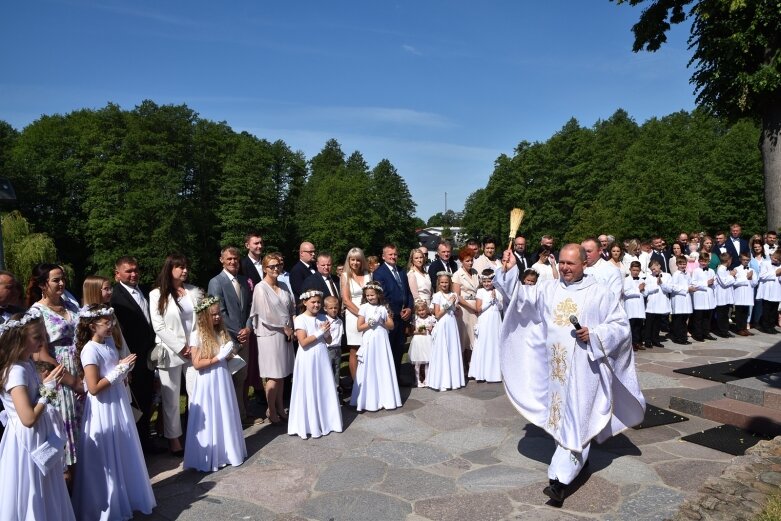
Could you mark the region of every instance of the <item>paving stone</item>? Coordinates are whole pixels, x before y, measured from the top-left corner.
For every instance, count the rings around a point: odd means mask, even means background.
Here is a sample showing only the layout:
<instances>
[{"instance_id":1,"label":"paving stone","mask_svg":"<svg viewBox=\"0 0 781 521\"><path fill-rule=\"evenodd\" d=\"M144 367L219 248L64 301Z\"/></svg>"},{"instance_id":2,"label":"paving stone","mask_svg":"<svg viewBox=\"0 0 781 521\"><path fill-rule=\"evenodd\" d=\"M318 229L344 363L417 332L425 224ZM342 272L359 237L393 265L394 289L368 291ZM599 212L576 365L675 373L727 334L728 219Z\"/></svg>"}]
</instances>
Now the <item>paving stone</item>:
<instances>
[{"instance_id":1,"label":"paving stone","mask_svg":"<svg viewBox=\"0 0 781 521\"><path fill-rule=\"evenodd\" d=\"M488 448L482 449L462 454L462 458L466 459L472 463L482 465L492 465L500 462L500 460L493 456L494 448L490 447Z\"/></svg>"},{"instance_id":2,"label":"paving stone","mask_svg":"<svg viewBox=\"0 0 781 521\"><path fill-rule=\"evenodd\" d=\"M691 356L719 357L731 359L737 359L747 357L750 353L744 350L721 348L715 348L709 349L696 349L687 351L687 354Z\"/></svg>"},{"instance_id":3,"label":"paving stone","mask_svg":"<svg viewBox=\"0 0 781 521\"><path fill-rule=\"evenodd\" d=\"M644 463L648 464L663 461L668 461L677 459L679 457L659 448L662 444L652 445L641 447L641 454L637 456L634 456ZM680 443L677 441L671 441L665 443Z\"/></svg>"},{"instance_id":4,"label":"paving stone","mask_svg":"<svg viewBox=\"0 0 781 521\"><path fill-rule=\"evenodd\" d=\"M492 454L501 461L512 466L530 468L539 470L546 469L549 463L555 449L555 443L551 438L535 437L534 436L519 439L506 439Z\"/></svg>"},{"instance_id":5,"label":"paving stone","mask_svg":"<svg viewBox=\"0 0 781 521\"><path fill-rule=\"evenodd\" d=\"M573 512L567 511L567 506L565 501L564 508L542 507L522 512L517 515L512 517L513 520L520 521L584 521L592 518L580 516Z\"/></svg>"},{"instance_id":6,"label":"paving stone","mask_svg":"<svg viewBox=\"0 0 781 521\"><path fill-rule=\"evenodd\" d=\"M324 463L335 460L341 455L342 451L338 449L331 448L317 443L317 440L303 440L297 437L292 442L268 446L263 449L264 456L273 460L279 463L295 466L302 466L310 464L313 462Z\"/></svg>"},{"instance_id":7,"label":"paving stone","mask_svg":"<svg viewBox=\"0 0 781 521\"><path fill-rule=\"evenodd\" d=\"M706 447L677 439L658 444L656 448L672 456L666 459L681 458L688 459L719 461L726 462L732 459L732 455Z\"/></svg>"},{"instance_id":8,"label":"paving stone","mask_svg":"<svg viewBox=\"0 0 781 521\"><path fill-rule=\"evenodd\" d=\"M435 435L428 440L429 443L450 451L456 453L466 452L497 445L503 441L507 435L507 430L503 428L474 426L468 428L443 432Z\"/></svg>"},{"instance_id":9,"label":"paving stone","mask_svg":"<svg viewBox=\"0 0 781 521\"><path fill-rule=\"evenodd\" d=\"M496 493L479 493L475 494L462 494L432 499L420 500L415 503L415 512L433 521L471 520L476 519L483 521L500 521L506 519L513 509L512 505L507 495Z\"/></svg>"},{"instance_id":10,"label":"paving stone","mask_svg":"<svg viewBox=\"0 0 781 521\"><path fill-rule=\"evenodd\" d=\"M434 435L435 431L430 427L421 422L415 420L414 416L404 414L372 419L361 424L361 428L380 438L397 441L414 442L424 441Z\"/></svg>"},{"instance_id":11,"label":"paving stone","mask_svg":"<svg viewBox=\"0 0 781 521\"><path fill-rule=\"evenodd\" d=\"M655 484L660 484L661 480L652 467L644 463L637 458L633 458L624 456L617 458L610 453L601 451L592 447L589 457L591 471L596 475L616 485L622 485L628 483L637 483L646 485Z\"/></svg>"},{"instance_id":12,"label":"paving stone","mask_svg":"<svg viewBox=\"0 0 781 521\"><path fill-rule=\"evenodd\" d=\"M317 520L332 521L403 520L412 510L412 506L407 502L391 497L387 495L369 491L348 492L325 494L311 499L306 502L301 510L301 514L309 518Z\"/></svg>"},{"instance_id":13,"label":"paving stone","mask_svg":"<svg viewBox=\"0 0 781 521\"><path fill-rule=\"evenodd\" d=\"M414 416L419 420L439 431L463 428L477 424L477 420L459 412L440 405L432 404L428 404L414 412Z\"/></svg>"},{"instance_id":14,"label":"paving stone","mask_svg":"<svg viewBox=\"0 0 781 521\"><path fill-rule=\"evenodd\" d=\"M209 495L225 496L255 502L259 505L278 513L291 512L297 510L305 499L309 497L317 476L315 468L306 466L279 466L273 467L252 467L242 468L216 483Z\"/></svg>"},{"instance_id":15,"label":"paving stone","mask_svg":"<svg viewBox=\"0 0 781 521\"><path fill-rule=\"evenodd\" d=\"M627 438L636 446L641 446L675 439L679 437L679 433L668 425L651 428L647 428L635 430L636 429L629 429L621 433Z\"/></svg>"},{"instance_id":16,"label":"paving stone","mask_svg":"<svg viewBox=\"0 0 781 521\"><path fill-rule=\"evenodd\" d=\"M376 459L364 457L344 458L330 463L320 474L314 488L318 491L330 492L342 490L361 489L367 489L383 480L387 466L386 464Z\"/></svg>"},{"instance_id":17,"label":"paving stone","mask_svg":"<svg viewBox=\"0 0 781 521\"><path fill-rule=\"evenodd\" d=\"M475 420L482 418L485 413L485 402L465 395L461 393L440 393L441 395L432 403L458 413L469 417Z\"/></svg>"},{"instance_id":18,"label":"paving stone","mask_svg":"<svg viewBox=\"0 0 781 521\"><path fill-rule=\"evenodd\" d=\"M503 384L499 383L477 382L473 380L470 380L465 388L461 391L460 395L468 396L480 400L490 400L504 394L504 388Z\"/></svg>"},{"instance_id":19,"label":"paving stone","mask_svg":"<svg viewBox=\"0 0 781 521\"><path fill-rule=\"evenodd\" d=\"M640 521L663 520L671 518L686 495L662 486L649 486L641 490L632 496L624 500L615 514L608 514L603 518L607 521Z\"/></svg>"},{"instance_id":20,"label":"paving stone","mask_svg":"<svg viewBox=\"0 0 781 521\"><path fill-rule=\"evenodd\" d=\"M374 434L369 431L365 430L360 426L352 424L341 433L334 433L333 437L332 435L325 436L315 439L306 440L307 443L311 443L318 447L326 447L341 450L353 450L359 448L364 448L370 444L374 438Z\"/></svg>"},{"instance_id":21,"label":"paving stone","mask_svg":"<svg viewBox=\"0 0 781 521\"><path fill-rule=\"evenodd\" d=\"M390 468L387 473L383 482L373 488L374 490L405 499L411 501L448 495L452 494L456 491L455 480L416 469L406 469Z\"/></svg>"},{"instance_id":22,"label":"paving stone","mask_svg":"<svg viewBox=\"0 0 781 521\"><path fill-rule=\"evenodd\" d=\"M667 388L677 386L677 379L652 372L640 372L638 375L638 379L642 389L661 388Z\"/></svg>"},{"instance_id":23,"label":"paving stone","mask_svg":"<svg viewBox=\"0 0 781 521\"><path fill-rule=\"evenodd\" d=\"M621 497L619 489L610 483L596 475L584 476L586 480L577 479L564 502L564 507L568 510L584 513L601 514L605 514L614 510L619 504Z\"/></svg>"},{"instance_id":24,"label":"paving stone","mask_svg":"<svg viewBox=\"0 0 781 521\"><path fill-rule=\"evenodd\" d=\"M446 477L455 479L472 469L472 465L468 460L461 458L454 458L443 462L426 467L426 470L432 473Z\"/></svg>"},{"instance_id":25,"label":"paving stone","mask_svg":"<svg viewBox=\"0 0 781 521\"><path fill-rule=\"evenodd\" d=\"M653 466L657 473L668 486L685 491L697 491L702 485L708 477L720 475L726 466L727 462L703 461L686 459L677 461L666 461Z\"/></svg>"},{"instance_id":26,"label":"paving stone","mask_svg":"<svg viewBox=\"0 0 781 521\"><path fill-rule=\"evenodd\" d=\"M516 419L519 421L525 421L517 410L505 395L500 395L502 396L484 402L483 405L486 418L493 418Z\"/></svg>"},{"instance_id":27,"label":"paving stone","mask_svg":"<svg viewBox=\"0 0 781 521\"><path fill-rule=\"evenodd\" d=\"M201 521L205 519L238 519L252 521L274 521L276 514L257 504L243 501L234 498L214 497L193 498L189 501L181 501L182 497L180 496L157 506L155 510L155 515L162 519L175 519L179 521ZM134 516L134 519L152 519L151 517L141 516Z\"/></svg>"},{"instance_id":28,"label":"paving stone","mask_svg":"<svg viewBox=\"0 0 781 521\"><path fill-rule=\"evenodd\" d=\"M376 441L370 444L366 451L369 456L378 458L388 464L397 467L405 468L425 466L443 462L451 458L450 454L432 445L421 443L413 443L389 441Z\"/></svg>"},{"instance_id":29,"label":"paving stone","mask_svg":"<svg viewBox=\"0 0 781 521\"><path fill-rule=\"evenodd\" d=\"M458 479L458 484L462 487L473 492L504 490L516 488L532 482L538 481L547 477L547 473L537 470L526 469L502 465L492 465L471 471L464 474Z\"/></svg>"}]
</instances>

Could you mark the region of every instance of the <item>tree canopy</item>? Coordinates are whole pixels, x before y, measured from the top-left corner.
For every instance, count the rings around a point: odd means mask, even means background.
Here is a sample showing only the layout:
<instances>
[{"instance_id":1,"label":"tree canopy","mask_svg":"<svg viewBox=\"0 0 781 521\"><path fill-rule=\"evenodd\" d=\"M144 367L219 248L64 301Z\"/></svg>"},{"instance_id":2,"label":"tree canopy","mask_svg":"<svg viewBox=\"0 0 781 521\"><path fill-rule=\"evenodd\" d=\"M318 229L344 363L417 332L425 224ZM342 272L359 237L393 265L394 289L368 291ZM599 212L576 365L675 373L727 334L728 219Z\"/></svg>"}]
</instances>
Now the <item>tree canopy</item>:
<instances>
[{"instance_id":1,"label":"tree canopy","mask_svg":"<svg viewBox=\"0 0 781 521\"><path fill-rule=\"evenodd\" d=\"M649 0L611 0L634 6L644 4L645 8L632 29L635 36L633 50L657 51L665 42L671 25L681 23L688 19L692 20L689 47L693 52L689 65L695 68L690 81L696 87L698 104L731 122L748 117L760 122L761 128L759 142L762 153L768 228L781 227L781 148L778 143L781 132L781 2L777 0Z\"/></svg>"},{"instance_id":2,"label":"tree canopy","mask_svg":"<svg viewBox=\"0 0 781 521\"><path fill-rule=\"evenodd\" d=\"M41 253L48 259L58 252L60 260L74 267L77 283L87 274L96 273L111 276L116 258L129 254L138 257L144 283L152 282L167 254L176 250L190 257L193 283L203 285L220 269L218 258L221 245L243 246L245 233L256 230L263 234L267 251L282 251L292 263L300 241L307 240L333 252L338 264L351 246L359 246L378 254L384 240L397 241L402 249L415 245L414 205L405 182L386 158L371 168L357 150L346 160L338 142L330 140L308 164L302 152L292 150L283 140L272 141L232 130L226 123L206 120L185 105L159 105L147 99L129 111L112 104L96 110L79 110L63 115L44 115L19 132L0 120L0 177L8 177L16 188L19 211L34 229L52 238ZM16 263L12 248L8 265L25 266L30 262ZM41 240L45 237L32 234L31 239Z\"/></svg>"}]
</instances>

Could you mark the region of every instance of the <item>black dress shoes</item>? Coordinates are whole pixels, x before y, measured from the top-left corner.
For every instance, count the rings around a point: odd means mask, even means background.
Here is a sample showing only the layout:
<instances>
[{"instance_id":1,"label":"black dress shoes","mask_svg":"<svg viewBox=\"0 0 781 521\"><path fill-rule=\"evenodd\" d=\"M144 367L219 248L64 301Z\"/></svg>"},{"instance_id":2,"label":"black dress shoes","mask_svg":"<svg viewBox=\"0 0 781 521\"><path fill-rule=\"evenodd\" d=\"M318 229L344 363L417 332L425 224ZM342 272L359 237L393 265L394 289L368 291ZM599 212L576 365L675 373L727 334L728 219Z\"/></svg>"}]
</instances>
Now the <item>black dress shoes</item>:
<instances>
[{"instance_id":1,"label":"black dress shoes","mask_svg":"<svg viewBox=\"0 0 781 521\"><path fill-rule=\"evenodd\" d=\"M708 340L713 340L713 341L717 340L717 338L710 334L709 334L704 337L704 338Z\"/></svg>"},{"instance_id":2,"label":"black dress shoes","mask_svg":"<svg viewBox=\"0 0 781 521\"><path fill-rule=\"evenodd\" d=\"M566 486L556 479L549 480L549 485L544 488L543 493L547 496L552 500L554 506L558 507L562 506L564 498L565 498Z\"/></svg>"}]
</instances>

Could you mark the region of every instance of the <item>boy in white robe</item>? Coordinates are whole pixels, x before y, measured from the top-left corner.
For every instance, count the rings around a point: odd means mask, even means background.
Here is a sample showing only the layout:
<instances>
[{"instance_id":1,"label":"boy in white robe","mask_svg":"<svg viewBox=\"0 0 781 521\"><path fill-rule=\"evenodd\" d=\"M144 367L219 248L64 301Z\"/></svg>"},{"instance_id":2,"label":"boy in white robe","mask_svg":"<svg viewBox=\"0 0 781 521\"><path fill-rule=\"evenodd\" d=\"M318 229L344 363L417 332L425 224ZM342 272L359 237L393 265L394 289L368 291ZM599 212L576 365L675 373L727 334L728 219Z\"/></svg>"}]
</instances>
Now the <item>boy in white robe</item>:
<instances>
[{"instance_id":1,"label":"boy in white robe","mask_svg":"<svg viewBox=\"0 0 781 521\"><path fill-rule=\"evenodd\" d=\"M577 476L587 461L591 440L599 442L643 421L645 403L636 375L629 323L618 296L589 276L584 276L586 251L576 244L569 244L560 251L559 262L560 279L529 286L518 284L517 268L511 251L504 251L503 266L494 279L495 287L509 303L506 308L501 337L501 365L507 394L514 406L530 421L550 434L558 444L548 471L549 485L542 491L560 506L566 494L566 488Z\"/></svg>"},{"instance_id":2,"label":"boy in white robe","mask_svg":"<svg viewBox=\"0 0 781 521\"><path fill-rule=\"evenodd\" d=\"M709 252L701 252L698 261L699 267L693 271L691 281L696 290L692 294L693 310L693 314L690 321L690 325L692 337L696 342L702 342L706 339L711 340L717 340L710 333L710 325L712 312L715 307L715 298L713 292L715 273L709 268L710 256Z\"/></svg>"},{"instance_id":3,"label":"boy in white robe","mask_svg":"<svg viewBox=\"0 0 781 521\"><path fill-rule=\"evenodd\" d=\"M724 338L728 338L733 336L729 331L729 319L730 309L734 302L734 293L735 271L728 269L732 262L732 256L728 253L723 253L719 255L720 263L716 270L716 277L714 287L714 294L716 301L716 306L714 316L714 324L715 322L714 334L719 337Z\"/></svg>"},{"instance_id":4,"label":"boy in white robe","mask_svg":"<svg viewBox=\"0 0 781 521\"><path fill-rule=\"evenodd\" d=\"M775 327L778 320L778 310L781 299L781 250L776 250L771 256L769 260L764 261L761 265L757 298L762 300L762 312L759 330L767 334L777 334L778 330Z\"/></svg>"},{"instance_id":5,"label":"boy in white robe","mask_svg":"<svg viewBox=\"0 0 781 521\"><path fill-rule=\"evenodd\" d=\"M644 345L647 350L653 347L662 347L660 336L660 332L663 319L669 315L671 311L670 301L668 296L671 291L670 282L671 276L667 273L663 273L661 263L655 259L650 261L649 266L651 273L646 279L645 284L645 288L643 293L646 298L646 312L644 332Z\"/></svg>"},{"instance_id":6,"label":"boy in white robe","mask_svg":"<svg viewBox=\"0 0 781 521\"><path fill-rule=\"evenodd\" d=\"M625 278L623 292L624 307L630 324L633 350L645 350L642 341L643 327L645 319L645 299L643 293L645 289L645 279L640 277L641 266L639 261L632 261L629 268L630 276Z\"/></svg>"},{"instance_id":7,"label":"boy in white robe","mask_svg":"<svg viewBox=\"0 0 781 521\"><path fill-rule=\"evenodd\" d=\"M751 257L747 251L740 254L740 265L735 268L735 281L733 285L734 295L735 318L736 334L742 336L753 336L754 334L748 331L747 327L749 308L754 305L754 289L758 283L758 279L757 275L749 265Z\"/></svg>"},{"instance_id":8,"label":"boy in white robe","mask_svg":"<svg viewBox=\"0 0 781 521\"><path fill-rule=\"evenodd\" d=\"M676 267L679 269L673 275L670 283L671 291L670 295L671 303L671 313L670 333L669 338L674 344L687 345L692 343L688 341L687 328L687 322L693 310L692 305L691 293L697 289L691 285L691 276L687 273L688 259L684 256L680 256L676 258Z\"/></svg>"}]
</instances>

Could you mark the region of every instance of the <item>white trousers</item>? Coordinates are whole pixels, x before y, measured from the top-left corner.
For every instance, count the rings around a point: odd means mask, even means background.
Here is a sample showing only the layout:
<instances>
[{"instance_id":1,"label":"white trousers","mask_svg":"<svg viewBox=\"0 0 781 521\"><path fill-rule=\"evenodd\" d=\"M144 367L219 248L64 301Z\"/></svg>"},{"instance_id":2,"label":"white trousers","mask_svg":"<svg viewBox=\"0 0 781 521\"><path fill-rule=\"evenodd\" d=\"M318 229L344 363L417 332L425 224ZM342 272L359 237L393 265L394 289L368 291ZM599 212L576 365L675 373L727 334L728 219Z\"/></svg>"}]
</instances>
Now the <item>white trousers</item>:
<instances>
[{"instance_id":1,"label":"white trousers","mask_svg":"<svg viewBox=\"0 0 781 521\"><path fill-rule=\"evenodd\" d=\"M182 433L180 414L180 401L181 381L182 371L185 371L185 383L188 400L192 399L197 371L193 368L191 364L187 364L168 368L158 368L159 377L161 382L162 408L165 437L169 439L180 437Z\"/></svg>"},{"instance_id":2,"label":"white trousers","mask_svg":"<svg viewBox=\"0 0 781 521\"><path fill-rule=\"evenodd\" d=\"M569 485L578 475L583 468L588 457L590 449L590 444L583 448L582 452L579 453L570 451L557 444L557 446L548 469L548 475L549 479L556 479L565 485Z\"/></svg>"}]
</instances>

